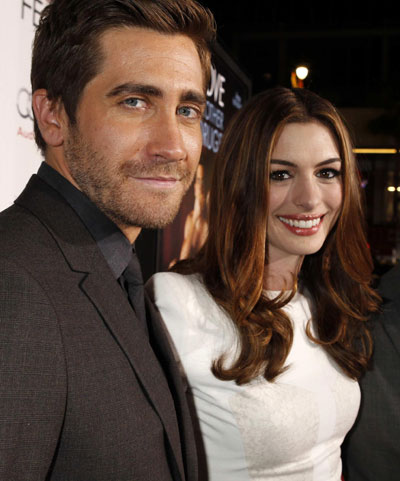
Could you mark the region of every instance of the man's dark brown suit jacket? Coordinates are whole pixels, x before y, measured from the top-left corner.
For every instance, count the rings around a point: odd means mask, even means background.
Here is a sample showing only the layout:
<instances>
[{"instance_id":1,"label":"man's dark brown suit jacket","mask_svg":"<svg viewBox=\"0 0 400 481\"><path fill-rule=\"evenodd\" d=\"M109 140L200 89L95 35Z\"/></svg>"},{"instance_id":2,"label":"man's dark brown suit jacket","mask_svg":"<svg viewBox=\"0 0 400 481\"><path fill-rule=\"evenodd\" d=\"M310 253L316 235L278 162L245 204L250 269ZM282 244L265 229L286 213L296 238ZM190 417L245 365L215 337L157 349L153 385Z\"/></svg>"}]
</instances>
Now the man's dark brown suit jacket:
<instances>
[{"instance_id":1,"label":"man's dark brown suit jacket","mask_svg":"<svg viewBox=\"0 0 400 481\"><path fill-rule=\"evenodd\" d=\"M14 206L0 214L0 479L6 481L130 481L196 481L196 458L191 424L180 377L158 316L151 304L147 302L151 342L158 356L158 361L127 299L96 244L76 214L58 193L34 175Z\"/></svg>"}]
</instances>

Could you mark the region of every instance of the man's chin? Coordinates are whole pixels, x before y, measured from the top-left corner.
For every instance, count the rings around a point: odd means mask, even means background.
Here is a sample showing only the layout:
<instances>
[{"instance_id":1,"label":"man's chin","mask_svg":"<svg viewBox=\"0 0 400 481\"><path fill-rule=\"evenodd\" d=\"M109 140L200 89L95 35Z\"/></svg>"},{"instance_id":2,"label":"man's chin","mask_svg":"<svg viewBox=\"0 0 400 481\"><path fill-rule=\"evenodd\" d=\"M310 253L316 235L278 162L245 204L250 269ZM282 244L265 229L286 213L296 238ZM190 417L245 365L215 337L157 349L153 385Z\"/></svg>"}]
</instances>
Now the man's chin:
<instances>
[{"instance_id":1,"label":"man's chin","mask_svg":"<svg viewBox=\"0 0 400 481\"><path fill-rule=\"evenodd\" d=\"M173 222L179 211L180 204L178 207L175 206L168 209L159 210L156 212L153 211L147 212L143 210L138 214L136 215L129 212L110 212L107 214L116 225L127 227L134 227L150 229L163 229Z\"/></svg>"},{"instance_id":2,"label":"man's chin","mask_svg":"<svg viewBox=\"0 0 400 481\"><path fill-rule=\"evenodd\" d=\"M161 229L172 223L179 211L186 189L183 190L155 195L153 192L150 196L147 192L134 192L126 190L125 191L114 189L113 193L102 198L98 194L94 201L103 212L118 226L154 229Z\"/></svg>"}]
</instances>

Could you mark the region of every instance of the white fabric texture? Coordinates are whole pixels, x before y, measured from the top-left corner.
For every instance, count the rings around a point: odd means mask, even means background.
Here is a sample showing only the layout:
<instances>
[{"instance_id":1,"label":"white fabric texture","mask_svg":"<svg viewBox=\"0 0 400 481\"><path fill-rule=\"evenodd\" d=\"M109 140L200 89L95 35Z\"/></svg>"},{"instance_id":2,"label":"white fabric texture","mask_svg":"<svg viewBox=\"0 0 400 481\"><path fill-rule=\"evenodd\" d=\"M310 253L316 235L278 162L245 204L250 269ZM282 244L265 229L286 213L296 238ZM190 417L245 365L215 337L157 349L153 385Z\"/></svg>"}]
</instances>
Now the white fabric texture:
<instances>
[{"instance_id":1,"label":"white fabric texture","mask_svg":"<svg viewBox=\"0 0 400 481\"><path fill-rule=\"evenodd\" d=\"M232 322L212 298L197 275L184 276L176 273L158 273L149 281L148 287L166 325L192 391L205 450L209 481L339 481L341 476L340 446L345 435L354 422L359 408L360 394L358 384L345 375L323 349L306 337L305 326L311 317L310 301L299 292L285 308L293 323L294 341L286 363L289 368L272 383L261 377L244 386L238 386L232 381L222 381L214 377L210 369L212 362L222 353L227 352L230 360L236 353L237 338Z\"/></svg>"}]
</instances>

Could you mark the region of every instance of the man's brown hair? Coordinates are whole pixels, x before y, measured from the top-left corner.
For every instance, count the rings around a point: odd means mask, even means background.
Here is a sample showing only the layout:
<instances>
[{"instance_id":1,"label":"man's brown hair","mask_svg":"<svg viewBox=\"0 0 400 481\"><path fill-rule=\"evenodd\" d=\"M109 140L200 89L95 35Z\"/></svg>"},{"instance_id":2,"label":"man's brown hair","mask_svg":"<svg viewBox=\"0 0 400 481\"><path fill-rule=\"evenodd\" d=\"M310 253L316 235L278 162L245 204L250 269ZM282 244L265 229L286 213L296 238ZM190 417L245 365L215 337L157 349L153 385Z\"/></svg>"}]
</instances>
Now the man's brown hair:
<instances>
[{"instance_id":1,"label":"man's brown hair","mask_svg":"<svg viewBox=\"0 0 400 481\"><path fill-rule=\"evenodd\" d=\"M215 38L215 23L212 13L194 0L53 0L43 11L39 26L36 32L33 49L31 76L32 90L46 89L48 100L61 101L72 125L76 120L76 110L84 87L99 71L102 60L102 54L99 43L99 38L107 29L125 27L140 27L167 34L182 34L192 39L196 46L204 74L204 86L206 87L210 72L210 47ZM36 142L43 153L47 147L41 134L35 118L34 124Z\"/></svg>"}]
</instances>

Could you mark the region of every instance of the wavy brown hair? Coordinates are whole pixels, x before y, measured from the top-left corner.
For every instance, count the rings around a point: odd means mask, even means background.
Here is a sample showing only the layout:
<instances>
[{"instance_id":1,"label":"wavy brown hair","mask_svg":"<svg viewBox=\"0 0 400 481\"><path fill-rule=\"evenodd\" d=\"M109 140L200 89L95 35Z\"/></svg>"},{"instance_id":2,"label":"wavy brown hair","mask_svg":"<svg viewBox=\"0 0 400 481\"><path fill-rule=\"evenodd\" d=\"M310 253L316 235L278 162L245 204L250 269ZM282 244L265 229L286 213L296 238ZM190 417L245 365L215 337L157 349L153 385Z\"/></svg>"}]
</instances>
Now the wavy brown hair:
<instances>
[{"instance_id":1,"label":"wavy brown hair","mask_svg":"<svg viewBox=\"0 0 400 481\"><path fill-rule=\"evenodd\" d=\"M301 284L311 293L315 306L313 320L316 330L315 338L308 324L307 335L326 350L349 377L357 379L365 369L372 350L371 336L367 328L366 320L368 313L377 309L379 297L370 286L373 266L367 243L363 222L363 205L359 177L348 132L340 116L331 103L304 89L287 89L281 87L269 90L254 97L236 115L227 129L216 161L210 195L208 237L202 249L194 258L177 264L173 270L185 274L200 273L207 288L215 300L229 315L236 328L240 342L240 351L234 361L227 366L224 354L214 361L212 369L215 376L223 380L235 380L237 384L244 384L261 374L270 382L281 374L293 341L293 331L290 319L282 309L293 297L297 287L296 279L290 296L281 295L275 299L269 299L263 292L264 273L268 268L268 206L271 153L284 126L290 123L318 122L329 129L335 139L342 163L343 201L340 214L321 249L316 253L305 257L300 273Z\"/></svg>"}]
</instances>

